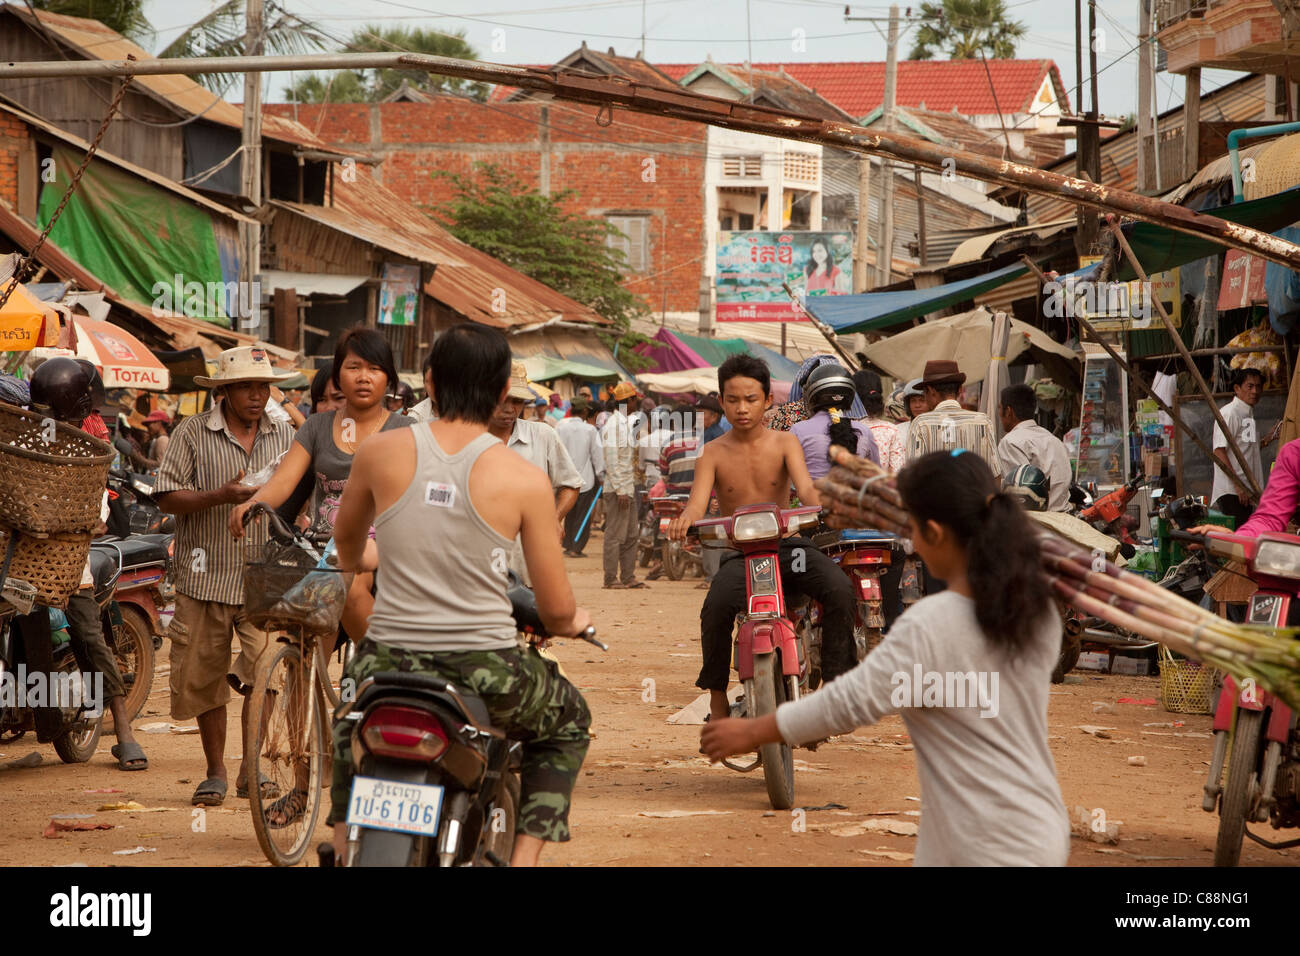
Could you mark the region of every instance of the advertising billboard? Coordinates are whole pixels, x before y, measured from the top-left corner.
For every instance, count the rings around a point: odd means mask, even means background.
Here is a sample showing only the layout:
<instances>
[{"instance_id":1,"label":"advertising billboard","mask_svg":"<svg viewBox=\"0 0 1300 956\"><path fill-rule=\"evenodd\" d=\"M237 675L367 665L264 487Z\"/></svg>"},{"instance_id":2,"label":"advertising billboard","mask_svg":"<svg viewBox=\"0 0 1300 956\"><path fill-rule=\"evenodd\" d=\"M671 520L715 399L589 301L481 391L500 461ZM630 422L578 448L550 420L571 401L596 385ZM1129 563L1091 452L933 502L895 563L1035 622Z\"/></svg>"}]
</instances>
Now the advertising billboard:
<instances>
[{"instance_id":1,"label":"advertising billboard","mask_svg":"<svg viewBox=\"0 0 1300 956\"><path fill-rule=\"evenodd\" d=\"M782 287L786 282L798 296L849 294L852 287L852 236L849 232L759 231L734 231L718 233L715 278L717 321L796 321L804 317Z\"/></svg>"}]
</instances>

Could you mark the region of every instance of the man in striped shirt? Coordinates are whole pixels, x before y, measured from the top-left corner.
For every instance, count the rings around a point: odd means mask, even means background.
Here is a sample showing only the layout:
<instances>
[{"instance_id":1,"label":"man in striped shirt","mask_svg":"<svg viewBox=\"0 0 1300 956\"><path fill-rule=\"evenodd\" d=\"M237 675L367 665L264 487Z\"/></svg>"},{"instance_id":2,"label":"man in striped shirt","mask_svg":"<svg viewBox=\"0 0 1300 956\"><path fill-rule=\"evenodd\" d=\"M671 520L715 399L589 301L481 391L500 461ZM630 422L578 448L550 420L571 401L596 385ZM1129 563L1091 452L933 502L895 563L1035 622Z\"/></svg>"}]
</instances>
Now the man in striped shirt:
<instances>
[{"instance_id":1,"label":"man in striped shirt","mask_svg":"<svg viewBox=\"0 0 1300 956\"><path fill-rule=\"evenodd\" d=\"M226 524L232 507L249 499L259 487L241 484L242 479L273 464L289 447L295 433L288 422L276 422L266 414L271 383L285 377L273 368L263 348L243 347L223 351L215 378L195 377L196 384L215 389L213 407L183 421L175 430L160 467L155 490L161 509L176 516L174 563L176 598L175 614L169 627L171 716L178 721L196 717L208 768L191 801L196 805L220 806L228 789L224 757L227 722L226 707L232 688L244 695L251 689L260 655L267 645L267 634L250 623L243 613L245 549L230 534ZM244 542L256 549L267 541L264 522L251 524ZM241 760L236 792L246 796L246 759ZM232 639L237 633L241 652L231 665Z\"/></svg>"},{"instance_id":2,"label":"man in striped shirt","mask_svg":"<svg viewBox=\"0 0 1300 956\"><path fill-rule=\"evenodd\" d=\"M912 421L908 433L907 461L912 461L931 452L961 448L976 454L988 464L995 477L1000 477L1002 469L997 450L993 422L982 412L965 410L957 400L966 377L953 360L929 360L920 383L931 411L920 414Z\"/></svg>"}]
</instances>

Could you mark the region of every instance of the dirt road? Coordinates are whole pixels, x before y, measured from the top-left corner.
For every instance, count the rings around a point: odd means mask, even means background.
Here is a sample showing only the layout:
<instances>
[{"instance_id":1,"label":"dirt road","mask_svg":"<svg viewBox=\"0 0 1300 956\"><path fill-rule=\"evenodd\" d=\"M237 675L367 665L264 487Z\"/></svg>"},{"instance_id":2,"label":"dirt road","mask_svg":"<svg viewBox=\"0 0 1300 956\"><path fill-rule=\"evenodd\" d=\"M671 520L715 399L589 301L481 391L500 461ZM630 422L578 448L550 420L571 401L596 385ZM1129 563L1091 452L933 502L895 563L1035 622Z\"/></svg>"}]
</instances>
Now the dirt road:
<instances>
[{"instance_id":1,"label":"dirt road","mask_svg":"<svg viewBox=\"0 0 1300 956\"><path fill-rule=\"evenodd\" d=\"M588 546L589 557L568 563L580 602L591 609L609 653L572 640L555 646L568 673L582 688L594 715L596 733L574 798L573 841L547 852L549 865L907 865L916 838L865 829L867 820L918 823L921 804L914 757L900 718L892 718L811 751L797 751L797 801L810 809L839 803L844 809L771 812L761 778L711 766L697 754L699 727L669 724L666 719L697 697L699 592L695 580L654 582L646 591L602 591L598 535ZM0 866L49 864L217 866L264 865L245 803L230 795L224 807L199 813L189 805L193 789L204 775L198 736L165 730L138 734L151 762L148 772L123 773L109 755L110 736L87 765L62 765L51 746L37 745L31 737L0 746L0 764L36 751L44 761L36 768L0 771ZM1077 674L1080 680L1053 688L1049 713L1051 742L1066 807L1086 807L1092 819L1119 824L1117 844L1072 840L1071 865L1209 865L1218 819L1199 808L1210 747L1210 717L1173 715L1156 706L1115 703L1120 698L1158 698L1157 678ZM163 645L152 695L135 727L168 723L167 645ZM83 814L114 829L41 836L53 814ZM1271 852L1246 841L1242 864L1275 865L1300 863L1300 850ZM135 800L151 812L100 811L107 802ZM232 707L228 753L241 752L237 708ZM1109 740L1083 733L1079 725L1108 726ZM1094 701L1112 704L1116 713L1094 713ZM1146 756L1146 766L1130 766L1129 756ZM115 855L141 846L146 852Z\"/></svg>"}]
</instances>

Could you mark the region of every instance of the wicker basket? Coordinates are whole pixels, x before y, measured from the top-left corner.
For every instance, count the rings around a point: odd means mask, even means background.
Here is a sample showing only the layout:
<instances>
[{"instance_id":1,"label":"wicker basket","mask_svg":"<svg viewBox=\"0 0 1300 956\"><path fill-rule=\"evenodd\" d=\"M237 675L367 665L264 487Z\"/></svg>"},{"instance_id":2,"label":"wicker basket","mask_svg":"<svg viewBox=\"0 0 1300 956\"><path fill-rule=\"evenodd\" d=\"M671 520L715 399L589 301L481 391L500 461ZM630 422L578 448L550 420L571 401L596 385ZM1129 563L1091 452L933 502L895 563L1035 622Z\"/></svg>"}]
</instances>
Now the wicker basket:
<instances>
[{"instance_id":1,"label":"wicker basket","mask_svg":"<svg viewBox=\"0 0 1300 956\"><path fill-rule=\"evenodd\" d=\"M113 454L110 445L70 425L0 402L0 524L37 534L93 531L101 520L101 505Z\"/></svg>"},{"instance_id":2,"label":"wicker basket","mask_svg":"<svg viewBox=\"0 0 1300 956\"><path fill-rule=\"evenodd\" d=\"M78 590L87 561L93 532L59 533L38 537L19 531L14 553L6 575L8 579L26 582L36 588L36 602L47 607L65 608L70 596ZM12 529L0 527L0 565L7 550Z\"/></svg>"},{"instance_id":3,"label":"wicker basket","mask_svg":"<svg viewBox=\"0 0 1300 956\"><path fill-rule=\"evenodd\" d=\"M1213 714L1215 702L1213 692L1217 669L1194 660L1174 657L1163 644L1160 648L1160 698L1165 710L1172 713L1203 714Z\"/></svg>"}]
</instances>

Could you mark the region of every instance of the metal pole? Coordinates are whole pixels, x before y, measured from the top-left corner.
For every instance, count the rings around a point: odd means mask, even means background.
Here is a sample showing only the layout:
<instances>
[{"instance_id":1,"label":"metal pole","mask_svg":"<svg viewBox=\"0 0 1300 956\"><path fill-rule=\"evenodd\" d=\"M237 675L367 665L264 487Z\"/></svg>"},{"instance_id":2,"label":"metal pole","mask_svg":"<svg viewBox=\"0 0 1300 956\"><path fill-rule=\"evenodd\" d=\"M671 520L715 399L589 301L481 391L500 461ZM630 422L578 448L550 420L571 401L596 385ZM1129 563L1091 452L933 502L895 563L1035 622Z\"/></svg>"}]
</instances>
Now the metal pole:
<instances>
[{"instance_id":1,"label":"metal pole","mask_svg":"<svg viewBox=\"0 0 1300 956\"><path fill-rule=\"evenodd\" d=\"M241 191L256 211L262 206L262 140L261 73L247 72L245 76L241 152ZM247 303L247 315L239 315L243 330L264 337L261 302L260 287L257 281L261 266L261 222L254 217L251 222L241 222L243 263L240 270L245 282L247 292L239 297L241 304ZM244 47L247 57L257 57L261 49L263 26L263 0L247 0Z\"/></svg>"},{"instance_id":2,"label":"metal pole","mask_svg":"<svg viewBox=\"0 0 1300 956\"><path fill-rule=\"evenodd\" d=\"M1205 381L1188 349L1157 296L1151 295L1151 300L1167 332L1191 374L1201 394L1205 399L1230 449L1240 466L1253 493L1258 497L1262 491L1213 398L1213 394ZM1130 246L1114 216L1107 215L1106 219L1108 228L1114 236L1144 287L1150 290L1150 280Z\"/></svg>"},{"instance_id":3,"label":"metal pole","mask_svg":"<svg viewBox=\"0 0 1300 956\"><path fill-rule=\"evenodd\" d=\"M1213 452L1176 411L1163 400L1128 364L1086 319L1076 315L1074 319L1093 341L1100 345L1130 379L1170 417L1209 458L1213 460ZM1049 281L1036 264L1027 256L1022 255L1021 259L1043 284Z\"/></svg>"},{"instance_id":4,"label":"metal pole","mask_svg":"<svg viewBox=\"0 0 1300 956\"><path fill-rule=\"evenodd\" d=\"M610 106L784 138L838 147L853 152L884 156L935 171L950 170L956 174L1139 219L1244 251L1293 270L1300 270L1300 247L1260 231L1119 189L1009 161L942 147L916 138L680 90L640 86L622 77L601 77L414 54L321 54L296 56L186 58L137 61L49 61L0 64L0 79L72 76L193 75L202 73L381 68L412 69L543 92L567 101Z\"/></svg>"}]
</instances>

